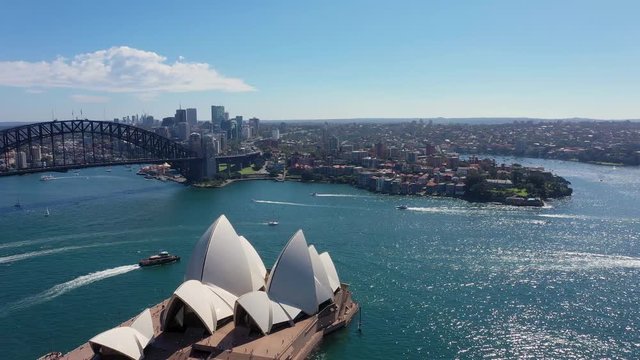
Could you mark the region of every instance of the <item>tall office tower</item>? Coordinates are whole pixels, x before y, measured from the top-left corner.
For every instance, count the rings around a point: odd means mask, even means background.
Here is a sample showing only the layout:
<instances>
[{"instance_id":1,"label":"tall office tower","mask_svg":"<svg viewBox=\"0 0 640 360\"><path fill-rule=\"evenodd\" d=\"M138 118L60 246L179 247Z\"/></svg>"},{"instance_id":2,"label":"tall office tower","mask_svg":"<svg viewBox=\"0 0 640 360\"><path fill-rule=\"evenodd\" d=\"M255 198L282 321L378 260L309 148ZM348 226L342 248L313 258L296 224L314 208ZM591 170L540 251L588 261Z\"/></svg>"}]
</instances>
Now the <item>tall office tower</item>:
<instances>
[{"instance_id":1,"label":"tall office tower","mask_svg":"<svg viewBox=\"0 0 640 360\"><path fill-rule=\"evenodd\" d=\"M186 119L188 124L193 128L197 125L197 110L194 108L190 108L186 109Z\"/></svg>"},{"instance_id":2,"label":"tall office tower","mask_svg":"<svg viewBox=\"0 0 640 360\"><path fill-rule=\"evenodd\" d=\"M186 110L182 109L177 109L176 111L175 118L175 122L177 123L186 122L187 121Z\"/></svg>"},{"instance_id":3,"label":"tall office tower","mask_svg":"<svg viewBox=\"0 0 640 360\"><path fill-rule=\"evenodd\" d=\"M249 123L252 128L253 128L252 132L254 137L257 136L258 136L260 128L260 121L258 118L254 117L250 119L249 118Z\"/></svg>"},{"instance_id":4,"label":"tall office tower","mask_svg":"<svg viewBox=\"0 0 640 360\"><path fill-rule=\"evenodd\" d=\"M235 122L235 133L233 134L233 138L236 139L241 139L242 135L243 120L243 116L236 116L234 120Z\"/></svg>"},{"instance_id":5,"label":"tall office tower","mask_svg":"<svg viewBox=\"0 0 640 360\"><path fill-rule=\"evenodd\" d=\"M221 124L225 119L225 113L224 106L219 106L213 105L215 106L211 106L211 120L214 127L214 128L218 130L221 129Z\"/></svg>"}]
</instances>

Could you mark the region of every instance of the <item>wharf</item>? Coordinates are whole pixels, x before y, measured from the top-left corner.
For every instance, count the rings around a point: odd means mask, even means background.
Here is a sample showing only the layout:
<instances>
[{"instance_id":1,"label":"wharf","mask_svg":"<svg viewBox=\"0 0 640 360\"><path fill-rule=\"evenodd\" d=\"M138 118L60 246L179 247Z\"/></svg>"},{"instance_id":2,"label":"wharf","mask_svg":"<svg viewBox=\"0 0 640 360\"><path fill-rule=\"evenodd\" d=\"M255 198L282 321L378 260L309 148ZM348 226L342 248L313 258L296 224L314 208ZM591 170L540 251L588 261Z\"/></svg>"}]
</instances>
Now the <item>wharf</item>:
<instances>
[{"instance_id":1,"label":"wharf","mask_svg":"<svg viewBox=\"0 0 640 360\"><path fill-rule=\"evenodd\" d=\"M282 359L291 360L304 360L320 342L324 336L348 325L359 310L359 305L353 301L351 292L346 284L342 284L335 296L335 302L325 308L317 314L297 322L293 326L284 328L267 335L256 334L243 327L236 327L232 321L221 326L211 335L199 328L189 328L184 332L162 332L160 320L168 299L151 308L154 333L154 339L144 351L144 358L149 360L162 359L187 360L191 359L270 360ZM96 359L90 346L87 342L58 359L71 360L85 360ZM124 326L131 325L133 318L119 325Z\"/></svg>"}]
</instances>

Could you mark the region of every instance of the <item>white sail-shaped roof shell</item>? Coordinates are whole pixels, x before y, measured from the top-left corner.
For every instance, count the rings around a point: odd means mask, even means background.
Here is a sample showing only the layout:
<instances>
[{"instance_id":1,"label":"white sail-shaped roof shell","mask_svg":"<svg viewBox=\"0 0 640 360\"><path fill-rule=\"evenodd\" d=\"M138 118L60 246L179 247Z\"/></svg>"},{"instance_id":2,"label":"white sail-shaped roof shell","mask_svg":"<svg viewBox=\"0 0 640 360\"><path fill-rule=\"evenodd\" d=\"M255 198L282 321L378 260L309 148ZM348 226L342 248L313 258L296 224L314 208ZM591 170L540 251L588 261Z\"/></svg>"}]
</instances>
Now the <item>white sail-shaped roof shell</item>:
<instances>
[{"instance_id":1,"label":"white sail-shaped roof shell","mask_svg":"<svg viewBox=\"0 0 640 360\"><path fill-rule=\"evenodd\" d=\"M261 289L264 285L264 277L267 270L262 271L264 265L253 248L245 238L240 238L226 217L222 215L212 224L199 240L194 249L186 271L185 280L197 280L205 284L210 284L226 290L237 297L249 292Z\"/></svg>"},{"instance_id":2,"label":"white sail-shaped roof shell","mask_svg":"<svg viewBox=\"0 0 640 360\"><path fill-rule=\"evenodd\" d=\"M328 277L331 288L335 293L340 287L340 281L334 264L328 252L325 252L321 254L320 253L319 257L325 269L325 271Z\"/></svg>"},{"instance_id":3,"label":"white sail-shaped roof shell","mask_svg":"<svg viewBox=\"0 0 640 360\"><path fill-rule=\"evenodd\" d=\"M265 286L267 271L265 266L262 260L259 255L255 249L244 236L239 236L240 239L243 245L251 270L253 285L253 289L259 289Z\"/></svg>"},{"instance_id":4,"label":"white sail-shaped roof shell","mask_svg":"<svg viewBox=\"0 0 640 360\"><path fill-rule=\"evenodd\" d=\"M302 231L298 230L289 241L278 258L271 272L267 287L267 293L269 298L277 302L300 309L309 315L316 313L318 309L314 272L306 240Z\"/></svg>"},{"instance_id":5,"label":"white sail-shaped roof shell","mask_svg":"<svg viewBox=\"0 0 640 360\"><path fill-rule=\"evenodd\" d=\"M117 327L108 330L95 336L89 340L89 344L95 353L99 352L100 348L107 348L113 352L119 353L131 359L136 360L142 359L144 355L144 349L149 343L153 337L153 325L150 310L145 309L130 326Z\"/></svg>"},{"instance_id":6,"label":"white sail-shaped roof shell","mask_svg":"<svg viewBox=\"0 0 640 360\"><path fill-rule=\"evenodd\" d=\"M324 266L319 256L317 251L313 245L310 245L308 248L314 274L316 291L316 298L318 305L330 299L333 299L333 291L330 284L329 279Z\"/></svg>"},{"instance_id":7,"label":"white sail-shaped roof shell","mask_svg":"<svg viewBox=\"0 0 640 360\"><path fill-rule=\"evenodd\" d=\"M262 291L257 291L243 295L237 300L234 311L234 321L236 325L242 320L237 318L240 308L242 308L253 320L260 329L263 334L269 334L273 326L285 322L291 322L292 318L284 310L278 303L270 299L266 293Z\"/></svg>"},{"instance_id":8,"label":"white sail-shaped roof shell","mask_svg":"<svg viewBox=\"0 0 640 360\"><path fill-rule=\"evenodd\" d=\"M191 309L210 333L212 333L216 330L218 321L229 317L233 315L233 307L237 297L217 287L203 284L196 280L188 280L181 285L174 293L167 305L167 309L171 309L174 302L178 299ZM169 319L165 319L163 324L167 323ZM166 313L165 317L173 314Z\"/></svg>"}]
</instances>

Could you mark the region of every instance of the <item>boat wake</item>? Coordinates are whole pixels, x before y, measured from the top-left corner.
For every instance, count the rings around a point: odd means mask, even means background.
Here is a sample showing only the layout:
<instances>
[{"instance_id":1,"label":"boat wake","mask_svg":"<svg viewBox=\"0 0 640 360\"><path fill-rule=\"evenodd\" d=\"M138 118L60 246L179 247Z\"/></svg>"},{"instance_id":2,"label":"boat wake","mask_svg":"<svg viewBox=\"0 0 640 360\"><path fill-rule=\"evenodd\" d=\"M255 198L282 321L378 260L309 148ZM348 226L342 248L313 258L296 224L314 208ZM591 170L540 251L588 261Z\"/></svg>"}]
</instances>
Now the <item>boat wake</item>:
<instances>
[{"instance_id":1,"label":"boat wake","mask_svg":"<svg viewBox=\"0 0 640 360\"><path fill-rule=\"evenodd\" d=\"M640 268L640 258L636 257L617 255L612 255L592 253L566 251L555 253L553 258L554 262L550 264L547 264L546 268L552 270L596 270L622 268L632 268L636 269Z\"/></svg>"},{"instance_id":2,"label":"boat wake","mask_svg":"<svg viewBox=\"0 0 640 360\"><path fill-rule=\"evenodd\" d=\"M569 214L540 214L537 216L549 218L566 219L572 219L585 220L589 218L586 216L575 215Z\"/></svg>"},{"instance_id":3,"label":"boat wake","mask_svg":"<svg viewBox=\"0 0 640 360\"><path fill-rule=\"evenodd\" d=\"M407 210L421 212L435 213L456 214L468 214L473 212L476 213L479 211L473 209L458 207L460 208L450 207L407 207Z\"/></svg>"},{"instance_id":4,"label":"boat wake","mask_svg":"<svg viewBox=\"0 0 640 360\"><path fill-rule=\"evenodd\" d=\"M174 229L170 227L160 227L156 228L145 228L120 231L96 232L91 232L78 234L55 236L51 237L17 241L0 244L0 249L21 247L25 246L36 245L52 242L60 241L75 240L86 238L91 238L121 235L133 233L147 233L153 231L164 231Z\"/></svg>"},{"instance_id":5,"label":"boat wake","mask_svg":"<svg viewBox=\"0 0 640 360\"><path fill-rule=\"evenodd\" d=\"M51 249L30 252L0 257L0 264L10 263L27 259L37 257L53 254L79 249L90 247L94 247L98 245L89 245L85 246L73 246Z\"/></svg>"},{"instance_id":6,"label":"boat wake","mask_svg":"<svg viewBox=\"0 0 640 360\"><path fill-rule=\"evenodd\" d=\"M136 241L113 242L93 244L76 246L71 246L52 249L42 250L0 257L0 264L11 263L27 259L49 255L74 250L108 246L119 244L126 244L142 242L149 242L146 240L140 240Z\"/></svg>"},{"instance_id":7,"label":"boat wake","mask_svg":"<svg viewBox=\"0 0 640 360\"><path fill-rule=\"evenodd\" d=\"M307 207L325 207L327 206L318 205L306 204L291 202L274 201L264 200L253 200L254 202L259 203L265 204L284 205L296 206Z\"/></svg>"},{"instance_id":8,"label":"boat wake","mask_svg":"<svg viewBox=\"0 0 640 360\"><path fill-rule=\"evenodd\" d=\"M61 284L56 285L51 288L40 293L23 299L13 303L9 304L0 310L0 318L5 316L11 312L23 309L49 301L68 292L101 280L130 272L139 268L139 265L125 265L80 276L74 279Z\"/></svg>"},{"instance_id":9,"label":"boat wake","mask_svg":"<svg viewBox=\"0 0 640 360\"><path fill-rule=\"evenodd\" d=\"M358 195L352 194L324 193L316 193L312 196L319 197L337 197L356 198L369 197L371 196Z\"/></svg>"}]
</instances>

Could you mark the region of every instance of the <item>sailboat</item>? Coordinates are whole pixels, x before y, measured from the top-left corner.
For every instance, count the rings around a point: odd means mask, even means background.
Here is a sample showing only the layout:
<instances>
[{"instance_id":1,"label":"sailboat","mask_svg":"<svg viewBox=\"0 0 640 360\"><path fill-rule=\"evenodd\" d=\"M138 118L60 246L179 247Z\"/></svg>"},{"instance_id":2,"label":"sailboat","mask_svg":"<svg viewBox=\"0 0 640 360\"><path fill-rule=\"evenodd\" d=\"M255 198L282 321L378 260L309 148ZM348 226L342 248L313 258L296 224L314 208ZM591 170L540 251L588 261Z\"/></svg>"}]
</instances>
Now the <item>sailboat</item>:
<instances>
[{"instance_id":1,"label":"sailboat","mask_svg":"<svg viewBox=\"0 0 640 360\"><path fill-rule=\"evenodd\" d=\"M48 208L47 207L44 215L46 217L50 216L50 212Z\"/></svg>"},{"instance_id":2,"label":"sailboat","mask_svg":"<svg viewBox=\"0 0 640 360\"><path fill-rule=\"evenodd\" d=\"M22 208L22 206L18 197L16 204L15 202L14 207L17 208Z\"/></svg>"}]
</instances>

